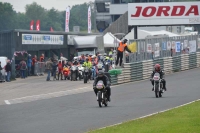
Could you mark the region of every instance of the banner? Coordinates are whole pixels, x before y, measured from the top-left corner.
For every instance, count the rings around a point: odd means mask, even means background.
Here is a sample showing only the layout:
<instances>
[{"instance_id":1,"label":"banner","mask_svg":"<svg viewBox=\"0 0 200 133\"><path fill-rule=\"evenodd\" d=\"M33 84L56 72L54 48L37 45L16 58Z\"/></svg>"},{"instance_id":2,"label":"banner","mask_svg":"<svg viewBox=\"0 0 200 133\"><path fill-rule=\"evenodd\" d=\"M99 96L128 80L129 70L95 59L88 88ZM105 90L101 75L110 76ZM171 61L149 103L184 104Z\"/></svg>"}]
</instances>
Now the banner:
<instances>
[{"instance_id":1,"label":"banner","mask_svg":"<svg viewBox=\"0 0 200 133\"><path fill-rule=\"evenodd\" d=\"M133 52L137 52L137 46L136 42L132 42L131 44L127 46L130 51Z\"/></svg>"},{"instance_id":2,"label":"banner","mask_svg":"<svg viewBox=\"0 0 200 133\"><path fill-rule=\"evenodd\" d=\"M33 19L30 23L30 30L33 30L34 22L34 21Z\"/></svg>"},{"instance_id":3,"label":"banner","mask_svg":"<svg viewBox=\"0 0 200 133\"><path fill-rule=\"evenodd\" d=\"M166 42L162 42L162 50L167 50Z\"/></svg>"},{"instance_id":4,"label":"banner","mask_svg":"<svg viewBox=\"0 0 200 133\"><path fill-rule=\"evenodd\" d=\"M155 57L159 57L160 55L160 48L159 43L155 43L155 52L154 53Z\"/></svg>"},{"instance_id":5,"label":"banner","mask_svg":"<svg viewBox=\"0 0 200 133\"><path fill-rule=\"evenodd\" d=\"M176 42L176 52L181 52L181 43L180 42Z\"/></svg>"},{"instance_id":6,"label":"banner","mask_svg":"<svg viewBox=\"0 0 200 133\"><path fill-rule=\"evenodd\" d=\"M66 12L65 26L65 32L69 32L69 26L70 12L70 7L67 7Z\"/></svg>"},{"instance_id":7,"label":"banner","mask_svg":"<svg viewBox=\"0 0 200 133\"><path fill-rule=\"evenodd\" d=\"M37 20L36 23L36 30L39 31L40 31L40 20Z\"/></svg>"},{"instance_id":8,"label":"banner","mask_svg":"<svg viewBox=\"0 0 200 133\"><path fill-rule=\"evenodd\" d=\"M40 44L55 45L63 45L64 43L64 36L62 35L55 35L39 34L22 34L22 44Z\"/></svg>"},{"instance_id":9,"label":"banner","mask_svg":"<svg viewBox=\"0 0 200 133\"><path fill-rule=\"evenodd\" d=\"M191 40L193 41L189 41L189 53L196 52L196 40Z\"/></svg>"},{"instance_id":10,"label":"banner","mask_svg":"<svg viewBox=\"0 0 200 133\"><path fill-rule=\"evenodd\" d=\"M152 45L151 44L147 44L147 52L150 53L152 52Z\"/></svg>"},{"instance_id":11,"label":"banner","mask_svg":"<svg viewBox=\"0 0 200 133\"><path fill-rule=\"evenodd\" d=\"M50 31L54 32L52 31L54 31L52 27L50 27Z\"/></svg>"},{"instance_id":12,"label":"banner","mask_svg":"<svg viewBox=\"0 0 200 133\"><path fill-rule=\"evenodd\" d=\"M200 38L198 38L198 48L200 48Z\"/></svg>"},{"instance_id":13,"label":"banner","mask_svg":"<svg viewBox=\"0 0 200 133\"><path fill-rule=\"evenodd\" d=\"M171 50L171 42L169 40L167 43L167 50Z\"/></svg>"},{"instance_id":14,"label":"banner","mask_svg":"<svg viewBox=\"0 0 200 133\"><path fill-rule=\"evenodd\" d=\"M88 33L91 33L91 10L89 5L88 12Z\"/></svg>"}]
</instances>

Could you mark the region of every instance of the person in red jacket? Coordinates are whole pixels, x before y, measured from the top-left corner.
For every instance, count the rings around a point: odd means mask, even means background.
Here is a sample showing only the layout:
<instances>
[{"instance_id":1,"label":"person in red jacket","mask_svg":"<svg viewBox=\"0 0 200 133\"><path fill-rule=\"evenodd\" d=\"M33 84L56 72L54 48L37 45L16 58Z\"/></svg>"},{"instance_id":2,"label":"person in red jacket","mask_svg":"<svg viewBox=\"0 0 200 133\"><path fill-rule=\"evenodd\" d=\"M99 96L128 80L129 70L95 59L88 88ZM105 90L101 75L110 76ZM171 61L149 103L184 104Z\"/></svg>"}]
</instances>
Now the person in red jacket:
<instances>
[{"instance_id":1,"label":"person in red jacket","mask_svg":"<svg viewBox=\"0 0 200 133\"><path fill-rule=\"evenodd\" d=\"M61 61L59 61L58 66L58 81L61 73L61 80L63 80L63 73L62 75L63 70L63 66Z\"/></svg>"},{"instance_id":2,"label":"person in red jacket","mask_svg":"<svg viewBox=\"0 0 200 133\"><path fill-rule=\"evenodd\" d=\"M35 64L37 61L37 56L36 55L32 58L31 71L32 75L34 75L35 68Z\"/></svg>"}]
</instances>

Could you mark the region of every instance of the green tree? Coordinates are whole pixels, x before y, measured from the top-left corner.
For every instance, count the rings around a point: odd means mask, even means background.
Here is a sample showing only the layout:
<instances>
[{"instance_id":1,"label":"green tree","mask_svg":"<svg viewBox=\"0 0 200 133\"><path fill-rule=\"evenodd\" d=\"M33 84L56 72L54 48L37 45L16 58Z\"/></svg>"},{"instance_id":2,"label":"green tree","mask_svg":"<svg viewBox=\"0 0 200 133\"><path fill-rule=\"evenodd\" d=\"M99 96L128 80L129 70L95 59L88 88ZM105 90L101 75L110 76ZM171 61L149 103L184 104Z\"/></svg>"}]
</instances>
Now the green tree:
<instances>
[{"instance_id":1,"label":"green tree","mask_svg":"<svg viewBox=\"0 0 200 133\"><path fill-rule=\"evenodd\" d=\"M13 6L9 3L4 3L0 2L0 21L1 19L0 24L0 30L3 30L14 29L16 24L16 20L15 22L16 16L15 18L16 13L13 9Z\"/></svg>"},{"instance_id":2,"label":"green tree","mask_svg":"<svg viewBox=\"0 0 200 133\"><path fill-rule=\"evenodd\" d=\"M42 30L49 30L46 26L48 18L47 17L47 12L48 14L47 10L40 5L39 5L35 2L31 3L33 4L29 4L25 6L26 13L26 17L27 16L29 20L34 20L36 22L38 20L40 20L41 26L40 25L41 29ZM34 28L35 30L35 27Z\"/></svg>"}]
</instances>

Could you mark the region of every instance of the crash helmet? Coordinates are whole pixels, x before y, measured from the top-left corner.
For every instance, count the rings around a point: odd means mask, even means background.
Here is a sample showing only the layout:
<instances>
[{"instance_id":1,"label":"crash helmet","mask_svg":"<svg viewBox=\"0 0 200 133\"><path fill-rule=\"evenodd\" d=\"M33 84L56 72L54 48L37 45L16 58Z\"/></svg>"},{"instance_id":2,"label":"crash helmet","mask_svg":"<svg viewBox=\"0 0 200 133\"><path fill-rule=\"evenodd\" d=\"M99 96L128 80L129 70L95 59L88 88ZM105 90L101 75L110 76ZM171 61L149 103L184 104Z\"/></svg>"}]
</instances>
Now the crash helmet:
<instances>
[{"instance_id":1,"label":"crash helmet","mask_svg":"<svg viewBox=\"0 0 200 133\"><path fill-rule=\"evenodd\" d=\"M96 58L96 55L93 55L92 57L93 59Z\"/></svg>"},{"instance_id":2,"label":"crash helmet","mask_svg":"<svg viewBox=\"0 0 200 133\"><path fill-rule=\"evenodd\" d=\"M100 77L100 78L104 76L104 71L102 70L101 69L98 73L98 77Z\"/></svg>"},{"instance_id":3,"label":"crash helmet","mask_svg":"<svg viewBox=\"0 0 200 133\"><path fill-rule=\"evenodd\" d=\"M78 57L74 57L74 59L73 57L74 61L78 61Z\"/></svg>"},{"instance_id":4,"label":"crash helmet","mask_svg":"<svg viewBox=\"0 0 200 133\"><path fill-rule=\"evenodd\" d=\"M89 56L91 57L93 54L90 53Z\"/></svg>"},{"instance_id":5,"label":"crash helmet","mask_svg":"<svg viewBox=\"0 0 200 133\"><path fill-rule=\"evenodd\" d=\"M160 70L160 65L159 64L155 64L154 68L156 72L159 72Z\"/></svg>"}]
</instances>

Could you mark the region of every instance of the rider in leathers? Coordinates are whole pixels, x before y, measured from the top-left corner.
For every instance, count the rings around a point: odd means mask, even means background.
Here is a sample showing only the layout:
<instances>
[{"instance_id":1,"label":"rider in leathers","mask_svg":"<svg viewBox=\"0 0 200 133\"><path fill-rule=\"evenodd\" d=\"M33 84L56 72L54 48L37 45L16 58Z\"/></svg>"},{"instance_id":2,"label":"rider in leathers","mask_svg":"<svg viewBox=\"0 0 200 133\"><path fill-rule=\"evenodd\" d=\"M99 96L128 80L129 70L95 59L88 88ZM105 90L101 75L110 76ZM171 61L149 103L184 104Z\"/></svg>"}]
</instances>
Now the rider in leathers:
<instances>
[{"instance_id":1,"label":"rider in leathers","mask_svg":"<svg viewBox=\"0 0 200 133\"><path fill-rule=\"evenodd\" d=\"M155 64L154 69L154 70L151 75L151 79L150 80L153 86L155 86L154 85L153 77L156 72L158 72L160 75L161 80L162 78L163 88L166 92L167 91L166 86L166 82L164 78L165 73L160 69L160 65L159 64ZM154 87L151 89L153 90L151 91L154 91Z\"/></svg>"},{"instance_id":2,"label":"rider in leathers","mask_svg":"<svg viewBox=\"0 0 200 133\"><path fill-rule=\"evenodd\" d=\"M74 57L74 60L72 64L75 66L78 66L79 65L78 58L79 57ZM76 81L78 77L78 70L76 70Z\"/></svg>"},{"instance_id":3,"label":"rider in leathers","mask_svg":"<svg viewBox=\"0 0 200 133\"><path fill-rule=\"evenodd\" d=\"M98 89L97 91L96 87L96 83L97 84L99 80L102 80L104 84L106 87L107 92L108 96L108 101L110 101L111 92L110 83L109 79L108 78L104 73L102 70L100 70L97 77L95 79L93 84L93 88L96 95L97 96Z\"/></svg>"}]
</instances>

